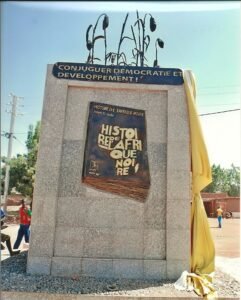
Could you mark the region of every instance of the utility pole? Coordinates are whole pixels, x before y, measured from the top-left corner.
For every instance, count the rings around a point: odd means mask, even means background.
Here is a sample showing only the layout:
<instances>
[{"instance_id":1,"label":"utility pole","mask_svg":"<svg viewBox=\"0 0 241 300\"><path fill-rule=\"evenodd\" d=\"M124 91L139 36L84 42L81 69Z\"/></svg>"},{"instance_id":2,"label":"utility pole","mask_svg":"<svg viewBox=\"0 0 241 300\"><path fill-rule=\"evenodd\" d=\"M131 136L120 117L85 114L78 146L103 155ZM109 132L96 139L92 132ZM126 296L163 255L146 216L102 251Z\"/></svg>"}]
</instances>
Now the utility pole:
<instances>
[{"instance_id":1,"label":"utility pole","mask_svg":"<svg viewBox=\"0 0 241 300\"><path fill-rule=\"evenodd\" d=\"M20 98L24 98L22 97L18 97L15 95L11 93L10 94L11 98L12 96L12 100L10 103L12 106L11 110L6 112L8 112L11 113L9 133L6 133L5 136L9 139L8 144L8 149L6 165L6 170L4 186L4 193L3 197L4 209L5 214L7 215L7 200L9 184L9 177L10 165L9 163L11 159L12 153L12 145L14 136L13 134L14 132L15 118L17 114L17 102Z\"/></svg>"}]
</instances>

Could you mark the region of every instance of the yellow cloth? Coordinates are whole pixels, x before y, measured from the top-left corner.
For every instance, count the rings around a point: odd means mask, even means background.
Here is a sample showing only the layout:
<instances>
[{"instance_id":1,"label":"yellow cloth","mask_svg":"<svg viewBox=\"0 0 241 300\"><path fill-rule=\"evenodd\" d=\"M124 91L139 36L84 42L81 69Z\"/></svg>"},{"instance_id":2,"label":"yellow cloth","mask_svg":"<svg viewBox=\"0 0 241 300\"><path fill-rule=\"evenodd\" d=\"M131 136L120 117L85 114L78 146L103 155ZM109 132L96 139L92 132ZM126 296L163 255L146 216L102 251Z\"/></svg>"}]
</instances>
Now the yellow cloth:
<instances>
[{"instance_id":1,"label":"yellow cloth","mask_svg":"<svg viewBox=\"0 0 241 300\"><path fill-rule=\"evenodd\" d=\"M214 264L215 256L215 252L214 243L211 234L208 221L200 193L202 189L212 182L211 168L210 167L209 160L203 136L200 121L195 106L196 90L194 77L191 71L184 71L183 74L185 91L187 96L187 100L189 115L190 136L191 144L191 160L192 182L192 197L191 220L191 272L188 276L191 280L195 291L198 295L211 297L216 295L215 291L212 285L212 274L215 268Z\"/></svg>"}]
</instances>

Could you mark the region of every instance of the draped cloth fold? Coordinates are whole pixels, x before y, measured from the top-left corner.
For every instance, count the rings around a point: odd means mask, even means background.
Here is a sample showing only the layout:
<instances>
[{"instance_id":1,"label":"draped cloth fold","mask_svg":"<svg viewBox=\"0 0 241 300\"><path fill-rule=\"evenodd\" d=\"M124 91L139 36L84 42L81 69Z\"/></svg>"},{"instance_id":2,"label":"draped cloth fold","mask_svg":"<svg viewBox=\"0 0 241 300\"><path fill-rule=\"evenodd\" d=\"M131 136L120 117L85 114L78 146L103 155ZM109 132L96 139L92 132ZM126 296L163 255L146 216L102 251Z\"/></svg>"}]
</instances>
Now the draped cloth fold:
<instances>
[{"instance_id":1,"label":"draped cloth fold","mask_svg":"<svg viewBox=\"0 0 241 300\"><path fill-rule=\"evenodd\" d=\"M212 278L215 267L214 265L215 253L214 243L212 238L208 221L202 199L200 193L202 189L212 182L212 178L210 165L207 150L205 144L200 122L195 105L196 93L196 89L194 76L192 72L188 70L183 71L184 82L184 86L186 94L189 118L191 149L191 161L192 183L192 195L191 218L191 273L184 271L181 277L175 284L176 289L181 289L181 285L186 288L183 289L191 290L189 286L192 286L195 292L199 295L208 298L218 297L212 284ZM185 281L184 285L180 284Z\"/></svg>"}]
</instances>

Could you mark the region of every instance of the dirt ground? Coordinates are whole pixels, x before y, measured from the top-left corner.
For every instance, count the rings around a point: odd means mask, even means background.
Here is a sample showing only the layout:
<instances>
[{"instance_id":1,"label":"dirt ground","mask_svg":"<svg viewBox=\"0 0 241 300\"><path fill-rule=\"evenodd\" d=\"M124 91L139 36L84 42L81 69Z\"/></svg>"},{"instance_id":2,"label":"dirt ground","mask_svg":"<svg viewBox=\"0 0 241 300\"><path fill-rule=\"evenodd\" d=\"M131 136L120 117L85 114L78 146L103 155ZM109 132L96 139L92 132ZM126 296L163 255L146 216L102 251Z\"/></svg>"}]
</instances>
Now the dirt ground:
<instances>
[{"instance_id":1,"label":"dirt ground","mask_svg":"<svg viewBox=\"0 0 241 300\"><path fill-rule=\"evenodd\" d=\"M219 256L231 258L236 258L240 257L240 219L223 219L222 222L222 228L218 228L218 222L216 218L209 218L209 222L211 230L215 245L216 255L217 256Z\"/></svg>"}]
</instances>

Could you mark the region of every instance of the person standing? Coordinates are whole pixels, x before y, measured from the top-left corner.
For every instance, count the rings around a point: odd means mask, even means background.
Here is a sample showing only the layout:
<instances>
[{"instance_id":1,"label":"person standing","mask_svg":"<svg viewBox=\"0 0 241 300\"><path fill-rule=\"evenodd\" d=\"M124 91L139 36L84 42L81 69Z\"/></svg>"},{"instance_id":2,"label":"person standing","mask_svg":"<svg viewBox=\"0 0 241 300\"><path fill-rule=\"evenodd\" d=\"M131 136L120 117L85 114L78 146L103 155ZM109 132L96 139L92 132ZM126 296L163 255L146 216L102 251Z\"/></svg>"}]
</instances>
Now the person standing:
<instances>
[{"instance_id":1,"label":"person standing","mask_svg":"<svg viewBox=\"0 0 241 300\"><path fill-rule=\"evenodd\" d=\"M31 210L26 207L24 199L22 199L21 208L20 206L19 212L20 220L20 224L16 241L15 242L13 247L14 249L18 249L24 236L26 244L27 243L29 243L30 230L29 230L31 218Z\"/></svg>"},{"instance_id":2,"label":"person standing","mask_svg":"<svg viewBox=\"0 0 241 300\"><path fill-rule=\"evenodd\" d=\"M217 215L219 227L220 229L222 226L222 219L223 211L221 207L219 206L217 210Z\"/></svg>"}]
</instances>

